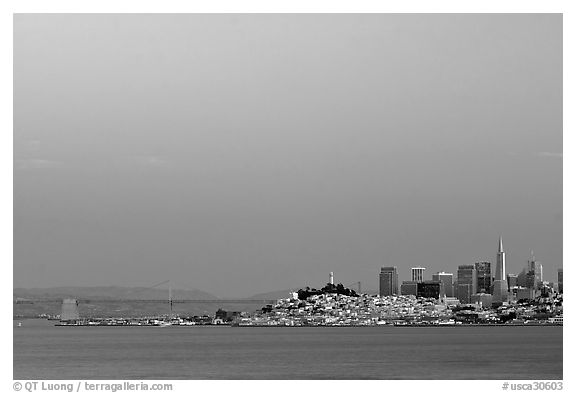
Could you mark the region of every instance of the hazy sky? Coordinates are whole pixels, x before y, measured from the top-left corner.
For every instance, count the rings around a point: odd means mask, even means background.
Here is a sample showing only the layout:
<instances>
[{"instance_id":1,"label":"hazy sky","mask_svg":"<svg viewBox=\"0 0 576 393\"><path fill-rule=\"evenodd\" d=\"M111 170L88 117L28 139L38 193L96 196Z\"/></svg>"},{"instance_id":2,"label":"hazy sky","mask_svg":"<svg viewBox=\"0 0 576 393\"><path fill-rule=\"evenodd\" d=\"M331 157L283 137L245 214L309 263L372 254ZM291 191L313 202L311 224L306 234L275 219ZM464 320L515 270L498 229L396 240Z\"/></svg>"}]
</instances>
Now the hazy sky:
<instances>
[{"instance_id":1,"label":"hazy sky","mask_svg":"<svg viewBox=\"0 0 576 393\"><path fill-rule=\"evenodd\" d=\"M495 264L499 235L504 237L508 272L520 272L532 250L543 264L545 280L556 281L556 270L562 266L562 18L561 14L411 15L288 15L19 15L14 21L14 286L149 285L168 279L221 296L234 297L287 288L323 285L332 270L338 283L362 282L364 288L377 289L379 267L397 265L401 280L409 280L410 266L426 266L425 279L440 269L456 273L457 265L487 260Z\"/></svg>"}]
</instances>

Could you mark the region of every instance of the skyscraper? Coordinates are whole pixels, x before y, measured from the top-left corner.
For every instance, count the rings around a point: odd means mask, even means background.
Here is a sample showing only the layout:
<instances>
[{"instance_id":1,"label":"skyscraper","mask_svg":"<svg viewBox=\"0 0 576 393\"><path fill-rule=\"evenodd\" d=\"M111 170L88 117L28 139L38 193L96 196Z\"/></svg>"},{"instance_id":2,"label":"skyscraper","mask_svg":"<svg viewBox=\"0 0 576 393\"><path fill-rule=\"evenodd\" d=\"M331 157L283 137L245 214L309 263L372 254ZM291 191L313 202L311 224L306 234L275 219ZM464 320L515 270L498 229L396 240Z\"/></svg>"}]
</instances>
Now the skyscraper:
<instances>
[{"instance_id":1,"label":"skyscraper","mask_svg":"<svg viewBox=\"0 0 576 393\"><path fill-rule=\"evenodd\" d=\"M475 265L459 265L458 268L457 277L458 287L457 296L461 303L465 303L466 304L471 303L471 296L477 292L477 276L476 272Z\"/></svg>"},{"instance_id":2,"label":"skyscraper","mask_svg":"<svg viewBox=\"0 0 576 393\"><path fill-rule=\"evenodd\" d=\"M412 273L412 281L419 282L425 281L424 280L424 272L425 268L418 266L419 267L414 267L411 269Z\"/></svg>"},{"instance_id":3,"label":"skyscraper","mask_svg":"<svg viewBox=\"0 0 576 393\"><path fill-rule=\"evenodd\" d=\"M507 280L505 272L505 253L503 248L503 244L502 237L500 237L499 242L499 246L497 254L496 263L495 278L493 288L493 298L494 302L503 302L508 300L508 289Z\"/></svg>"},{"instance_id":4,"label":"skyscraper","mask_svg":"<svg viewBox=\"0 0 576 393\"><path fill-rule=\"evenodd\" d=\"M432 280L435 281L442 281L444 285L444 287L445 293L447 297L452 297L454 296L453 285L453 273L439 272L432 275Z\"/></svg>"},{"instance_id":5,"label":"skyscraper","mask_svg":"<svg viewBox=\"0 0 576 393\"><path fill-rule=\"evenodd\" d=\"M563 293L563 268L559 268L561 269L558 269L558 291L559 293Z\"/></svg>"},{"instance_id":6,"label":"skyscraper","mask_svg":"<svg viewBox=\"0 0 576 393\"><path fill-rule=\"evenodd\" d=\"M542 285L543 281L543 268L541 263L537 261L536 260L533 252L531 252L531 258L528 262L528 270L534 272L534 288L538 288Z\"/></svg>"},{"instance_id":7,"label":"skyscraper","mask_svg":"<svg viewBox=\"0 0 576 393\"><path fill-rule=\"evenodd\" d=\"M495 281L498 280L505 280L505 253L503 249L503 242L502 237L500 237L499 242L499 246L497 254L496 262Z\"/></svg>"},{"instance_id":8,"label":"skyscraper","mask_svg":"<svg viewBox=\"0 0 576 393\"><path fill-rule=\"evenodd\" d=\"M491 263L486 261L475 262L475 266L477 273L477 293L491 293L492 280L491 267Z\"/></svg>"},{"instance_id":9,"label":"skyscraper","mask_svg":"<svg viewBox=\"0 0 576 393\"><path fill-rule=\"evenodd\" d=\"M398 295L398 279L397 266L391 267L382 267L380 274L380 281L379 292L380 296L387 296Z\"/></svg>"},{"instance_id":10,"label":"skyscraper","mask_svg":"<svg viewBox=\"0 0 576 393\"><path fill-rule=\"evenodd\" d=\"M543 283L544 279L543 278L543 267L541 263L542 262L534 261L535 265L534 268L536 280L537 280L539 285Z\"/></svg>"}]
</instances>

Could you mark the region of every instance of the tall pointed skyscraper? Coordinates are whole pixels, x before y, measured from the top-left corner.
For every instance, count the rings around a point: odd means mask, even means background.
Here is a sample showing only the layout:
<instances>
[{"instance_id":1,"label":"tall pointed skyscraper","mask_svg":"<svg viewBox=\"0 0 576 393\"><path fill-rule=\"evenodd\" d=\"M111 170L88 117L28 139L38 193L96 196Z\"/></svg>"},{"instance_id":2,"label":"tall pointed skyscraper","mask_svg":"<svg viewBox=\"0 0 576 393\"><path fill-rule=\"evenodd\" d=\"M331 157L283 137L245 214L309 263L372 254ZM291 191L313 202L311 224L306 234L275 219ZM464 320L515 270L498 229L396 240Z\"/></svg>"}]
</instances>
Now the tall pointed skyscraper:
<instances>
[{"instance_id":1,"label":"tall pointed skyscraper","mask_svg":"<svg viewBox=\"0 0 576 393\"><path fill-rule=\"evenodd\" d=\"M499 246L498 250L496 263L495 280L506 280L505 269L505 253L503 248L503 244L502 237L500 237L499 242Z\"/></svg>"},{"instance_id":2,"label":"tall pointed skyscraper","mask_svg":"<svg viewBox=\"0 0 576 393\"><path fill-rule=\"evenodd\" d=\"M505 253L504 251L502 237L500 237L499 242L499 246L497 254L495 276L493 287L493 302L504 302L508 300L508 287L506 278L505 265Z\"/></svg>"}]
</instances>

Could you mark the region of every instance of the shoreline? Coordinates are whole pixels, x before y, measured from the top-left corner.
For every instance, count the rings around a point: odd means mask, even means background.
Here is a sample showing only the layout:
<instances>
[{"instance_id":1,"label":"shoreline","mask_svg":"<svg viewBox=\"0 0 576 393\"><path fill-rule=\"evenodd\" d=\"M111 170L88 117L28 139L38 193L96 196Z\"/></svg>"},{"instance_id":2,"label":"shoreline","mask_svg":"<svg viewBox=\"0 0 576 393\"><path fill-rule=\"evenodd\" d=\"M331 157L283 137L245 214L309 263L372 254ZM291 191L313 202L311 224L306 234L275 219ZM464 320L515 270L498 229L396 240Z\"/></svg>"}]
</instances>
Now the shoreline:
<instances>
[{"instance_id":1,"label":"shoreline","mask_svg":"<svg viewBox=\"0 0 576 393\"><path fill-rule=\"evenodd\" d=\"M277 326L257 325L169 325L165 326L157 325L78 325L54 324L55 327L123 327L138 328L147 327L165 328L169 327L184 328L223 328L227 327L232 328L441 328L445 327L450 328L490 327L563 327L563 324L551 323L545 324L473 324L451 325L388 325L366 326L354 326L350 325L346 326L287 326L281 325Z\"/></svg>"},{"instance_id":2,"label":"shoreline","mask_svg":"<svg viewBox=\"0 0 576 393\"><path fill-rule=\"evenodd\" d=\"M562 327L563 323L552 322L542 323L524 323L502 324L407 324L360 325L251 325L229 324L205 324L187 325L181 324L165 325L143 324L139 325L121 324L61 324L56 320L52 320L40 318L13 318L14 328L23 327L16 325L24 321L45 321L46 325L58 327L153 327L203 328L208 328L213 327L222 328L226 327L243 328L405 328L440 328L444 327L453 328L486 327L518 327L549 326Z\"/></svg>"}]
</instances>

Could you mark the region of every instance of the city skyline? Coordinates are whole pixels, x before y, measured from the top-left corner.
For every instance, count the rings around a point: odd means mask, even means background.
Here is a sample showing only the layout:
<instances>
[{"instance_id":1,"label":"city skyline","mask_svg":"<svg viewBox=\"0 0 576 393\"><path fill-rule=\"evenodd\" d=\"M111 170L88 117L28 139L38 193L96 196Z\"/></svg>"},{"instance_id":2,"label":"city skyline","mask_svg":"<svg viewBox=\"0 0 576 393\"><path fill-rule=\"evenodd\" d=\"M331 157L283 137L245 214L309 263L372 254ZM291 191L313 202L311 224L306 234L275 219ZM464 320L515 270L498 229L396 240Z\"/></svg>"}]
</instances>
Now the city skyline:
<instances>
[{"instance_id":1,"label":"city skyline","mask_svg":"<svg viewBox=\"0 0 576 393\"><path fill-rule=\"evenodd\" d=\"M14 19L14 247L13 282L15 287L98 286L146 286L175 276L193 288L230 298L325 283L330 270L343 285L360 281L366 289L378 289L377 272L383 266L398 266L399 281L409 280L410 267L422 265L427 278L436 271L456 272L459 265L487 261L496 266L494 243L502 234L506 247L506 272L521 272L534 249L543 266L543 276L551 282L562 265L562 14L157 14L15 14Z\"/></svg>"},{"instance_id":2,"label":"city skyline","mask_svg":"<svg viewBox=\"0 0 576 393\"><path fill-rule=\"evenodd\" d=\"M360 284L367 285L369 291L375 291L377 288L381 296L400 295L400 286L401 282L414 283L425 281L445 281L443 277L450 276L451 280L454 285L458 285L458 272L461 267L474 268L476 276L470 282L474 282L473 287L477 293L483 292L482 285L485 285L484 290L488 293L485 280L481 280L481 276L482 270L479 270L479 266L495 266L488 261L478 261L473 264L463 264L458 266L455 272L442 270L429 273L429 277L424 273L427 267L419 265L415 267L409 267L410 273L410 280L403 280L398 271L398 266L380 266L380 277L376 287L370 282ZM543 281L558 284L554 279L542 280L543 264L535 258L533 250L531 250L531 255L528 261L528 269L536 270L536 278L541 282ZM499 265L498 256L504 254L503 239L500 235L498 252L495 268L488 271L488 276L496 282L496 271ZM502 265L504 281L508 282L510 276L519 276L516 272L511 273L505 269L505 261ZM334 277L334 272L330 270L327 282L321 284L335 284ZM385 275L386 285L391 286L384 295L382 292L383 275ZM447 294L451 293L453 289L445 284L444 290ZM561 277L562 267L556 271L556 276ZM316 283L309 283L305 286L321 285ZM519 273L526 272L526 266ZM352 282L350 286L359 284L357 282ZM490 280L487 288L493 283ZM394 276L387 277L390 272ZM453 294L456 298L457 291ZM282 288L287 290L292 288Z\"/></svg>"}]
</instances>

